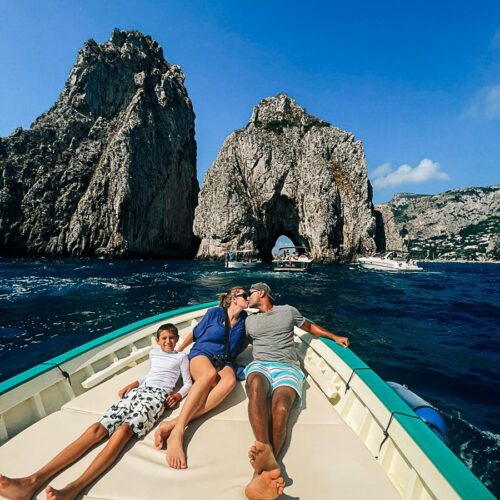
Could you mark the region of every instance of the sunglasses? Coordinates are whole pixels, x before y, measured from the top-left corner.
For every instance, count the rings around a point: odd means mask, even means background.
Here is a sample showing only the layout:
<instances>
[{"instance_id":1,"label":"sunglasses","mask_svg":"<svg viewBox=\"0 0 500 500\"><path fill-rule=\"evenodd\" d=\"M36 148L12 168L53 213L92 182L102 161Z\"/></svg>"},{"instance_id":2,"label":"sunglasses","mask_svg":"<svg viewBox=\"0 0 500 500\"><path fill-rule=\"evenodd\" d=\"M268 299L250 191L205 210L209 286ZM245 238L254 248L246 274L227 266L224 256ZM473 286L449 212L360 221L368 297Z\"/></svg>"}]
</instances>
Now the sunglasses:
<instances>
[{"instance_id":1,"label":"sunglasses","mask_svg":"<svg viewBox=\"0 0 500 500\"><path fill-rule=\"evenodd\" d=\"M249 299L248 298L248 296L246 292L242 292L242 293L235 295L236 298L241 297L245 300Z\"/></svg>"}]
</instances>

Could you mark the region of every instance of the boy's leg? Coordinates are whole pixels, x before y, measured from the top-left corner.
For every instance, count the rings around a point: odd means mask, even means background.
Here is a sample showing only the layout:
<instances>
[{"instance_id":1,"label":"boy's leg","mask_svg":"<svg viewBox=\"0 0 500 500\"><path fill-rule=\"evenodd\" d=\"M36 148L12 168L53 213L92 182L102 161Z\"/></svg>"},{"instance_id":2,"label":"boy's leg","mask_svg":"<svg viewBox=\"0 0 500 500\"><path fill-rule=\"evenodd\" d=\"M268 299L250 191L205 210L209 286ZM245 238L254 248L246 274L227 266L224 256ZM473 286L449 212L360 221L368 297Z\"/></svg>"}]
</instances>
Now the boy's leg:
<instances>
[{"instance_id":1,"label":"boy's leg","mask_svg":"<svg viewBox=\"0 0 500 500\"><path fill-rule=\"evenodd\" d=\"M183 439L186 426L206 400L211 388L214 384L217 378L217 373L209 359L204 356L197 356L190 361L190 370L195 381L190 390L185 401L180 414L176 421L175 425L171 432L167 442L167 462L169 466L178 469L187 467L186 458L183 446Z\"/></svg>"},{"instance_id":2,"label":"boy's leg","mask_svg":"<svg viewBox=\"0 0 500 500\"><path fill-rule=\"evenodd\" d=\"M236 378L233 369L227 366L218 373L220 379L215 386L210 391L203 405L199 407L190 420L191 421L208 412L218 406L232 391L236 385ZM176 424L178 419L176 418L162 423L155 432L155 446L158 448L163 448L164 442L169 436Z\"/></svg>"},{"instance_id":3,"label":"boy's leg","mask_svg":"<svg viewBox=\"0 0 500 500\"><path fill-rule=\"evenodd\" d=\"M61 471L76 461L88 451L93 446L101 441L108 436L107 430L99 423L95 423L88 428L82 435L65 448L43 467L29 476L17 479L11 479L0 475L0 496L7 498L31 498L45 483L51 479Z\"/></svg>"},{"instance_id":4,"label":"boy's leg","mask_svg":"<svg viewBox=\"0 0 500 500\"><path fill-rule=\"evenodd\" d=\"M96 479L114 463L125 446L134 434L130 425L125 423L118 428L110 438L106 446L102 449L83 474L77 479L59 491L50 486L46 488L46 494L48 499L59 499L57 498L71 499L75 498L82 490Z\"/></svg>"}]
</instances>

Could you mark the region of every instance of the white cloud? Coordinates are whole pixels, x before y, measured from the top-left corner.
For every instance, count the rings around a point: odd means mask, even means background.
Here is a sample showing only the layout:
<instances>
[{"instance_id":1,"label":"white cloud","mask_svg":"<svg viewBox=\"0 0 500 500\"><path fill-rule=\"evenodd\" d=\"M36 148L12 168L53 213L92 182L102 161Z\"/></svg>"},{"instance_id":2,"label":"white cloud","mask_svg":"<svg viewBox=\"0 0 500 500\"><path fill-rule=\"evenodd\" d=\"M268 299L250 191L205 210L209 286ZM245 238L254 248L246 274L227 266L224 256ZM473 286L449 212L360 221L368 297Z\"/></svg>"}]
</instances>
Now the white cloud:
<instances>
[{"instance_id":1,"label":"white cloud","mask_svg":"<svg viewBox=\"0 0 500 500\"><path fill-rule=\"evenodd\" d=\"M498 48L500 48L500 28L496 30L496 31L491 42L491 47L495 49Z\"/></svg>"},{"instance_id":2,"label":"white cloud","mask_svg":"<svg viewBox=\"0 0 500 500\"><path fill-rule=\"evenodd\" d=\"M394 171L388 163L381 165L372 173L373 185L378 188L384 188L390 186L396 186L404 184L425 182L431 180L445 180L449 179L449 175L445 172L440 170L440 164L428 159L424 159L415 167L405 164L400 166Z\"/></svg>"},{"instance_id":3,"label":"white cloud","mask_svg":"<svg viewBox=\"0 0 500 500\"><path fill-rule=\"evenodd\" d=\"M473 101L468 107L463 115L465 118L483 118L496 119L500 118L500 84L485 86L478 92Z\"/></svg>"},{"instance_id":4,"label":"white cloud","mask_svg":"<svg viewBox=\"0 0 500 500\"><path fill-rule=\"evenodd\" d=\"M485 112L488 117L493 118L500 118L500 83L488 89L485 96Z\"/></svg>"}]
</instances>

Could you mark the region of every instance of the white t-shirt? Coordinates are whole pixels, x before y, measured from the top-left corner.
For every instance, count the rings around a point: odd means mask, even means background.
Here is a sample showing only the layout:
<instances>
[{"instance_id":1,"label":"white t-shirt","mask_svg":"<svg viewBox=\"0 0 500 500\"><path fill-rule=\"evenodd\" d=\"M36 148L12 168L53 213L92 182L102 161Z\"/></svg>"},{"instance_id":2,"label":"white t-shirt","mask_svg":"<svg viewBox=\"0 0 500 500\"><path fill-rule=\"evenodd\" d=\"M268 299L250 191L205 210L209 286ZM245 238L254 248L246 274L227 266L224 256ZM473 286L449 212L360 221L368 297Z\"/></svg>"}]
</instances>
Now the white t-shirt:
<instances>
[{"instance_id":1,"label":"white t-shirt","mask_svg":"<svg viewBox=\"0 0 500 500\"><path fill-rule=\"evenodd\" d=\"M166 352L162 351L159 347L153 347L150 352L149 356L150 360L150 369L146 376L140 380L140 386L154 387L166 390L168 394L171 394L179 378L182 374L183 385L179 391L183 398L185 397L192 385L192 381L189 370L189 362L186 353L176 351Z\"/></svg>"}]
</instances>

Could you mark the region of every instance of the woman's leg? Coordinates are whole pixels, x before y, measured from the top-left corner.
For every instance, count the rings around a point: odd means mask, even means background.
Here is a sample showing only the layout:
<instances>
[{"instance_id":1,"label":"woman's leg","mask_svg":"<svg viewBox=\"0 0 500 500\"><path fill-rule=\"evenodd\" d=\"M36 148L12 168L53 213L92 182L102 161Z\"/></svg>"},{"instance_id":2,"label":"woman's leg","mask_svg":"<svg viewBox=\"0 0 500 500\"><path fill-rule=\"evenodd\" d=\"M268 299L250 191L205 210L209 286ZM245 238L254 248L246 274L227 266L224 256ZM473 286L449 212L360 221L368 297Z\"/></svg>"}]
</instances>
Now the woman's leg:
<instances>
[{"instance_id":1,"label":"woman's leg","mask_svg":"<svg viewBox=\"0 0 500 500\"><path fill-rule=\"evenodd\" d=\"M201 405L191 418L190 421L204 414L218 406L232 391L236 385L236 377L233 369L227 366L226 365L218 374L220 378L214 387L210 391L206 399L204 404ZM167 439L177 423L177 418L165 422L160 425L155 434L155 446L162 449L165 439Z\"/></svg>"},{"instance_id":2,"label":"woman's leg","mask_svg":"<svg viewBox=\"0 0 500 500\"><path fill-rule=\"evenodd\" d=\"M202 405L204 405L210 391L217 379L217 372L208 358L204 356L197 356L190 361L190 371L195 381L190 390L185 401L180 414L177 419L168 439L167 457L167 462L169 466L178 469L187 467L185 454L183 448L183 439L186 426Z\"/></svg>"},{"instance_id":3,"label":"woman's leg","mask_svg":"<svg viewBox=\"0 0 500 500\"><path fill-rule=\"evenodd\" d=\"M88 451L93 446L101 441L109 435L104 426L99 423L95 423L88 428L83 434L65 448L44 466L33 474L24 478L12 479L0 475L0 496L7 498L31 498L46 482L50 480L61 471L76 461Z\"/></svg>"},{"instance_id":4,"label":"woman's leg","mask_svg":"<svg viewBox=\"0 0 500 500\"><path fill-rule=\"evenodd\" d=\"M51 500L60 499L74 499L87 486L100 476L104 472L115 462L123 448L134 435L132 429L129 424L122 424L113 434L104 448L99 453L81 476L61 490L57 490L49 486L45 490L47 498Z\"/></svg>"}]
</instances>

